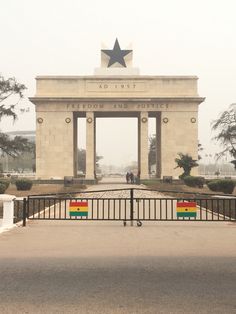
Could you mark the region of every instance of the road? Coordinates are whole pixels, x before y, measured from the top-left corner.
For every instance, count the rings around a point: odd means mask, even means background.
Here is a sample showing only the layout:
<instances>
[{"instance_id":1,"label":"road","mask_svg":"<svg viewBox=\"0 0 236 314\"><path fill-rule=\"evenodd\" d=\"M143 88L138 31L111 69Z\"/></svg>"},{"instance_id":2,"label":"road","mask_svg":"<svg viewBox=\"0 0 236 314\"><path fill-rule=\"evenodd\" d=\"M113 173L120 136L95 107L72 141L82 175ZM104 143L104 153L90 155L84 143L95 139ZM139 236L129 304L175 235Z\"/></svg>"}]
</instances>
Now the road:
<instances>
[{"instance_id":1,"label":"road","mask_svg":"<svg viewBox=\"0 0 236 314\"><path fill-rule=\"evenodd\" d=\"M121 313L236 313L236 225L232 222L157 222L145 222L142 227L123 227L122 222L31 221L26 228L19 227L0 235L0 267L1 271L0 280L0 313L100 313L104 314Z\"/></svg>"}]
</instances>

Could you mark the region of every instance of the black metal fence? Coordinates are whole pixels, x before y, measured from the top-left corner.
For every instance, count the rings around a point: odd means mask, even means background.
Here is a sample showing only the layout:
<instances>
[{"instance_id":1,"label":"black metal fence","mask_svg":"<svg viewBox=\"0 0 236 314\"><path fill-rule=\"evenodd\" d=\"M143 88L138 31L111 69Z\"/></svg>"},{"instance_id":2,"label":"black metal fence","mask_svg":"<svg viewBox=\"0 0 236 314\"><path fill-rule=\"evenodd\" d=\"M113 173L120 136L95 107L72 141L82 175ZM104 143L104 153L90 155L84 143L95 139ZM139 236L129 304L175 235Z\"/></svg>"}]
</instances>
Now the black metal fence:
<instances>
[{"instance_id":1,"label":"black metal fence","mask_svg":"<svg viewBox=\"0 0 236 314\"><path fill-rule=\"evenodd\" d=\"M21 213L24 226L26 223L26 219L33 220L55 220L88 221L122 221L125 226L127 221L136 222L138 226L142 225L142 221L230 221L236 221L236 198L174 198L170 197L166 198L162 197L155 191L148 189L126 189L104 190L84 192L75 192L68 195L59 194L57 195L33 195L25 198L17 208L18 213ZM87 204L85 216L73 216L69 208L76 202L82 204ZM178 205L183 203L186 208L181 208L182 212L186 212L180 217ZM185 213L192 210L187 207L191 203L193 215L189 216Z\"/></svg>"}]
</instances>

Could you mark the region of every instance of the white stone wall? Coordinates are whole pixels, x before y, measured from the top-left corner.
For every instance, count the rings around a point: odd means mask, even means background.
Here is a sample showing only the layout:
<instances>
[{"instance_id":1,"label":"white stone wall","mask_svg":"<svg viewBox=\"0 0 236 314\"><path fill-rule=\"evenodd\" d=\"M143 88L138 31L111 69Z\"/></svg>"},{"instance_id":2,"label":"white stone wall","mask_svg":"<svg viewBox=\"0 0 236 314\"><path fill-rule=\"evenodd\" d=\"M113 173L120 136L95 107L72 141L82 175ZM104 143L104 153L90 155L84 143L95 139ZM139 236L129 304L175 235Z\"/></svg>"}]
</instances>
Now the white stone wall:
<instances>
[{"instance_id":1,"label":"white stone wall","mask_svg":"<svg viewBox=\"0 0 236 314\"><path fill-rule=\"evenodd\" d=\"M190 77L184 76L186 77L177 76L179 77L159 76L131 76L127 77L121 76L112 76L108 78L103 76L66 77L36 77L37 86L36 97L48 96L53 97L105 97L103 98L112 97L126 97L130 98L137 97L165 97L198 96L197 89L197 77L194 76Z\"/></svg>"}]
</instances>

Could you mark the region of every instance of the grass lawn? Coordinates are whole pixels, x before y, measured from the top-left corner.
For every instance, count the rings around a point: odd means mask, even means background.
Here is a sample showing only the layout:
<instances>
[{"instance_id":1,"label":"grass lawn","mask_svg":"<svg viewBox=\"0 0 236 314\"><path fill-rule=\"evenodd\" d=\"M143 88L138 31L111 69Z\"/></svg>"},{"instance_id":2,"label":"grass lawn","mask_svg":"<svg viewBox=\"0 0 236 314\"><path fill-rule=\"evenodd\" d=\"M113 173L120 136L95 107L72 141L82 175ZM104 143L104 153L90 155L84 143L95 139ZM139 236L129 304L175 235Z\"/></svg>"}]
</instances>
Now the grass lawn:
<instances>
[{"instance_id":1,"label":"grass lawn","mask_svg":"<svg viewBox=\"0 0 236 314\"><path fill-rule=\"evenodd\" d=\"M84 185L78 185L74 186L66 187L65 188L63 184L33 184L31 190L27 191L17 191L15 184L10 184L9 188L5 191L5 194L8 194L18 196L18 197L31 195L46 194L62 193L66 193L80 191L81 189L85 189L87 187Z\"/></svg>"},{"instance_id":2,"label":"grass lawn","mask_svg":"<svg viewBox=\"0 0 236 314\"><path fill-rule=\"evenodd\" d=\"M174 195L179 192L181 192L181 194L185 192L187 192L186 194L190 193L194 195L194 194L198 195L199 194L220 195L224 196L224 193L211 191L205 184L203 188L191 187L187 186L183 184L178 183L163 183L159 181L155 181L153 180L151 181L147 181L143 183L148 188L157 190L162 191L166 191L167 196L168 195ZM233 192L232 195L236 195L236 187ZM177 193L171 193L171 191L175 192Z\"/></svg>"}]
</instances>

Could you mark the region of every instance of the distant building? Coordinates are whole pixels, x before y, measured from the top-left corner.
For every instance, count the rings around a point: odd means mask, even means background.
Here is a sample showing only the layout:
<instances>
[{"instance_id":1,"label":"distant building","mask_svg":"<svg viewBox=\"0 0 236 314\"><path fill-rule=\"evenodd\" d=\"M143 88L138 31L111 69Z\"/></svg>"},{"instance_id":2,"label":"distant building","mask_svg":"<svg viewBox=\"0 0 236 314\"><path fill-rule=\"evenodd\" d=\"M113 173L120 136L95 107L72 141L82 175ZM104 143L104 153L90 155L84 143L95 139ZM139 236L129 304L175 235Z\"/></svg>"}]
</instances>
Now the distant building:
<instances>
[{"instance_id":1,"label":"distant building","mask_svg":"<svg viewBox=\"0 0 236 314\"><path fill-rule=\"evenodd\" d=\"M16 136L20 136L28 139L29 141L34 142L35 142L35 131L12 131L10 132L6 132L6 134L10 136L12 138L14 138Z\"/></svg>"}]
</instances>

